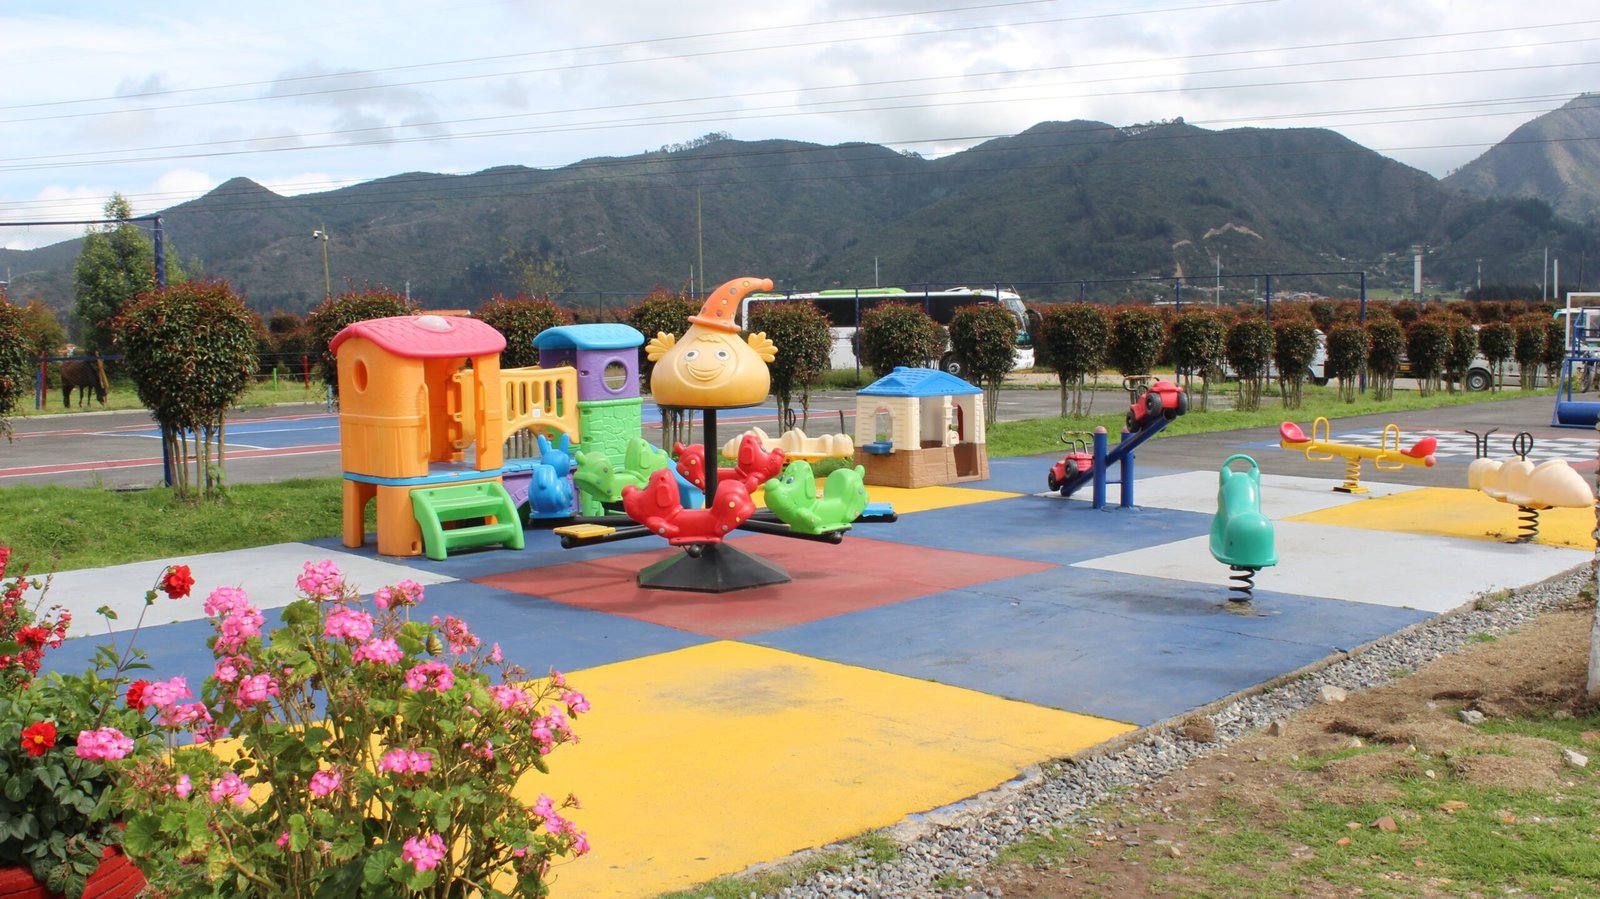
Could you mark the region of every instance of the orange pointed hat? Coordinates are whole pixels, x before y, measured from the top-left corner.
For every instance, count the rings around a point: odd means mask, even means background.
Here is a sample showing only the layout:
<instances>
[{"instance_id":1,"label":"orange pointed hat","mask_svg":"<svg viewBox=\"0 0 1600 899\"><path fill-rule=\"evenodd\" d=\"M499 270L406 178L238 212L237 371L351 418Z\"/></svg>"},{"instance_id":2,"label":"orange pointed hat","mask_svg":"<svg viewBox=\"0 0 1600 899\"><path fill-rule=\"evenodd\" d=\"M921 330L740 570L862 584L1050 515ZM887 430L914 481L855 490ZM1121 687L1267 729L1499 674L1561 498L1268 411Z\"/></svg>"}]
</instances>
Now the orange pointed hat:
<instances>
[{"instance_id":1,"label":"orange pointed hat","mask_svg":"<svg viewBox=\"0 0 1600 899\"><path fill-rule=\"evenodd\" d=\"M743 277L728 281L709 294L698 314L690 316L688 322L736 334L740 329L737 323L737 311L740 303L745 296L757 290L770 291L773 286L772 280Z\"/></svg>"}]
</instances>

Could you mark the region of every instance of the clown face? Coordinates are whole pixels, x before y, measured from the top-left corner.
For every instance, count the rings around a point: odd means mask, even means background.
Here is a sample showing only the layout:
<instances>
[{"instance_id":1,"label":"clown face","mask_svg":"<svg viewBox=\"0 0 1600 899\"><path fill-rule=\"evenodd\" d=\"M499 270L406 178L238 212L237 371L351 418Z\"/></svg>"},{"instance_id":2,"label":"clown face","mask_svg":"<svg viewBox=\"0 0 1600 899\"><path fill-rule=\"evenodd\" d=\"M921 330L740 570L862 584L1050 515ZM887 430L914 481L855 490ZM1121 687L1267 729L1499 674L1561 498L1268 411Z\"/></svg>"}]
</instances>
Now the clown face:
<instances>
[{"instance_id":1,"label":"clown face","mask_svg":"<svg viewBox=\"0 0 1600 899\"><path fill-rule=\"evenodd\" d=\"M765 360L738 334L695 324L658 360L651 378L652 395L661 405L703 408L739 407L757 404L765 400L770 388L770 379Z\"/></svg>"}]
</instances>

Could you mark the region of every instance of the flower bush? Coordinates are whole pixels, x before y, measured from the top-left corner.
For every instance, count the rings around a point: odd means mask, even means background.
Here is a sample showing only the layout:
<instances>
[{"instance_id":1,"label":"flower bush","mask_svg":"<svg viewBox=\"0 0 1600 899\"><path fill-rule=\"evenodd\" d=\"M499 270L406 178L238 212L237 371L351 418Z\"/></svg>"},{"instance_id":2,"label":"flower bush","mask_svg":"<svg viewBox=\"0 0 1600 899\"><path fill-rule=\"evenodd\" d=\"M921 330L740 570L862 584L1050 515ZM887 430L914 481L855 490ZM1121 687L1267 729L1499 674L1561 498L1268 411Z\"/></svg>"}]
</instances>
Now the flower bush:
<instances>
[{"instance_id":1,"label":"flower bush","mask_svg":"<svg viewBox=\"0 0 1600 899\"><path fill-rule=\"evenodd\" d=\"M97 648L93 667L84 674L38 676L44 652L61 644L72 617L60 606L45 608L49 582L17 575L5 582L11 551L0 546L0 867L25 867L54 893L77 898L100 863L105 848L121 843L120 811L113 801L117 767L129 760L156 757L168 747L169 728L146 714L148 682L128 679L127 672L146 666L134 645L138 625L120 652L114 643ZM174 600L188 596L194 582L186 565L165 568L145 597L146 609L163 593ZM100 609L108 620L117 617L108 607Z\"/></svg>"},{"instance_id":2,"label":"flower bush","mask_svg":"<svg viewBox=\"0 0 1600 899\"><path fill-rule=\"evenodd\" d=\"M217 633L208 640L216 663L196 703L185 703L191 688L182 678L152 683L140 695L159 721L190 728L212 751L184 750L127 764L119 800L130 813L124 844L162 896L543 896L552 862L588 851L587 837L562 812L578 803L542 795L529 805L512 795L527 774L548 772L545 759L558 745L576 740L570 720L589 709L587 700L556 673L534 682L452 616L411 620L424 588L410 581L381 589L366 603L331 562L307 563L297 583L301 597L282 610L283 627L263 636L264 617L241 589L219 587L204 602Z\"/></svg>"}]
</instances>

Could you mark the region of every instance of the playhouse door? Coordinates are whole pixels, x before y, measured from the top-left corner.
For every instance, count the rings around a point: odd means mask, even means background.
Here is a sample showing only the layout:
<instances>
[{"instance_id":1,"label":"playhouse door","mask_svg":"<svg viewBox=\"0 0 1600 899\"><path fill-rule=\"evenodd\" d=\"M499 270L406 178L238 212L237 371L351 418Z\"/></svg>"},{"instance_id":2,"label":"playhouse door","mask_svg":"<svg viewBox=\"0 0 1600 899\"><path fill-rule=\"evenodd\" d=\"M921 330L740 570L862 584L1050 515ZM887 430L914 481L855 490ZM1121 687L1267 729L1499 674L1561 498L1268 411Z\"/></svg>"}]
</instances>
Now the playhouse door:
<instances>
[{"instance_id":1,"label":"playhouse door","mask_svg":"<svg viewBox=\"0 0 1600 899\"><path fill-rule=\"evenodd\" d=\"M472 368L462 368L451 375L451 382L446 394L446 436L452 451L452 461L461 461L467 447L471 446L476 438L476 398L478 394L476 371Z\"/></svg>"}]
</instances>

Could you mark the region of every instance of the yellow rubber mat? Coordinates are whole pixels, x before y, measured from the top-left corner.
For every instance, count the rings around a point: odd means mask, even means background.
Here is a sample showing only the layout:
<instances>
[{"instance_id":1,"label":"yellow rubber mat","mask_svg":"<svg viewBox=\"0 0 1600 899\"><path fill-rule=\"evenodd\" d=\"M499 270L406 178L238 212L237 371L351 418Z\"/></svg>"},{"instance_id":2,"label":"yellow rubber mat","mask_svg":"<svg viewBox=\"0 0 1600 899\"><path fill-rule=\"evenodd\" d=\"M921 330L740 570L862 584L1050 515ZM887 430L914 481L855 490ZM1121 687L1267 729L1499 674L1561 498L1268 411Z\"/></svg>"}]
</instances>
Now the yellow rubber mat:
<instances>
[{"instance_id":1,"label":"yellow rubber mat","mask_svg":"<svg viewBox=\"0 0 1600 899\"><path fill-rule=\"evenodd\" d=\"M941 486L911 489L880 486L868 486L869 501L876 503L889 503L897 514L932 510L1010 498L1022 495L1017 493L970 488L960 488ZM765 506L763 492L759 490L752 494L753 501L758 505ZM818 479L818 491L822 489L824 479Z\"/></svg>"},{"instance_id":2,"label":"yellow rubber mat","mask_svg":"<svg viewBox=\"0 0 1600 899\"><path fill-rule=\"evenodd\" d=\"M1367 499L1291 517L1287 520L1357 528L1427 534L1507 542L1516 538L1519 531L1519 512L1518 507L1496 501L1478 491L1461 488L1421 488L1407 492ZM1596 545L1592 534L1595 527L1595 512L1589 508L1555 508L1539 512L1537 543L1593 551Z\"/></svg>"},{"instance_id":3,"label":"yellow rubber mat","mask_svg":"<svg viewBox=\"0 0 1600 899\"><path fill-rule=\"evenodd\" d=\"M591 837L592 854L556 869L556 898L649 896L684 887L900 821L907 815L955 802L1006 782L1030 764L1068 755L1134 729L1128 724L1040 707L922 680L886 674L740 643L719 642L573 673L569 680L594 700L595 709L575 722L582 741L551 756L552 773L526 782L529 802L543 791L558 799L572 791L583 806L570 814Z\"/></svg>"}]
</instances>

